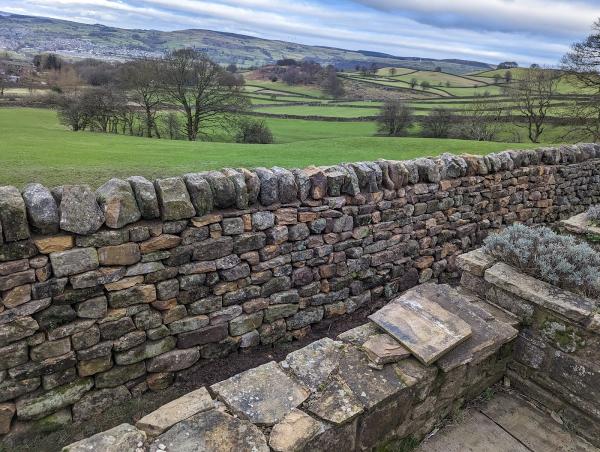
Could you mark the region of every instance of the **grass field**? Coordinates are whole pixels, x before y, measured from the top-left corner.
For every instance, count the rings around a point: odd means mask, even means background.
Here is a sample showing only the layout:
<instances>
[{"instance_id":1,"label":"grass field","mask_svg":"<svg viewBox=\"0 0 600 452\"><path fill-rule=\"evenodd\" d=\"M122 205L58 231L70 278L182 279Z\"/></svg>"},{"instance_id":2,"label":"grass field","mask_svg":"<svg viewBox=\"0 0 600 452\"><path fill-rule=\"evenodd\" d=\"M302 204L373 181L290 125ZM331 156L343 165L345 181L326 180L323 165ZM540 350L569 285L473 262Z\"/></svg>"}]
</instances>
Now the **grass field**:
<instances>
[{"instance_id":1,"label":"grass field","mask_svg":"<svg viewBox=\"0 0 600 452\"><path fill-rule=\"evenodd\" d=\"M380 108L354 108L350 106L333 106L324 105L320 106L282 106L260 107L253 110L262 113L285 115L335 117L342 118L357 118L362 117L377 116L380 112Z\"/></svg>"},{"instance_id":2,"label":"grass field","mask_svg":"<svg viewBox=\"0 0 600 452\"><path fill-rule=\"evenodd\" d=\"M347 161L373 160L378 158L399 159L438 155L444 152L482 154L508 149L531 148L532 144L519 144L412 138L392 138L374 137L375 128L373 123L336 123L309 121L267 120L280 143L271 145L248 145L228 143L174 141L85 132L71 132L58 124L55 112L48 110L19 108L15 109L0 109L0 180L2 185L13 184L21 187L28 182L40 182L50 186L74 183L87 183L95 187L112 177L124 177L138 174L152 178L221 167L246 167L267 166L302 167L312 165L327 165Z\"/></svg>"}]
</instances>

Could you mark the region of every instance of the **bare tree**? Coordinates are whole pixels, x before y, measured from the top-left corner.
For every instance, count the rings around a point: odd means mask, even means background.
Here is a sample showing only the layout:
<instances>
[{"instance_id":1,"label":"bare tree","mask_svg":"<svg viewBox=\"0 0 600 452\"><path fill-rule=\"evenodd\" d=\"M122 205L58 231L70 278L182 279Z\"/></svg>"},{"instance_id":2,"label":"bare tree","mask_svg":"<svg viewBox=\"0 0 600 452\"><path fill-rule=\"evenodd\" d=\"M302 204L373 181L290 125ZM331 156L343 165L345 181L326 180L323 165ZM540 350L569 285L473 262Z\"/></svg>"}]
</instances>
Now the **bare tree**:
<instances>
[{"instance_id":1,"label":"bare tree","mask_svg":"<svg viewBox=\"0 0 600 452\"><path fill-rule=\"evenodd\" d=\"M408 130L413 123L414 119L413 111L405 102L400 99L391 99L386 101L382 107L381 112L377 120L379 131L389 136L403 136L407 134Z\"/></svg>"},{"instance_id":2,"label":"bare tree","mask_svg":"<svg viewBox=\"0 0 600 452\"><path fill-rule=\"evenodd\" d=\"M580 139L587 139L591 138L596 142L600 142L600 18L593 24L592 33L584 40L572 45L571 50L563 58L563 70L569 75L569 80L576 84L582 91L590 94L582 98L577 98L573 104L567 109L566 115L571 121L572 127L568 134L575 135Z\"/></svg>"},{"instance_id":3,"label":"bare tree","mask_svg":"<svg viewBox=\"0 0 600 452\"><path fill-rule=\"evenodd\" d=\"M534 143L539 143L540 136L543 134L547 120L549 109L557 93L559 78L557 71L544 69L535 68L524 70L520 78L506 88L506 92L513 102L520 118L514 123L519 126L525 121L528 132L529 139Z\"/></svg>"},{"instance_id":4,"label":"bare tree","mask_svg":"<svg viewBox=\"0 0 600 452\"><path fill-rule=\"evenodd\" d=\"M394 67L391 67L389 70L389 75L393 77L394 76L396 75L397 71L398 70Z\"/></svg>"},{"instance_id":5,"label":"bare tree","mask_svg":"<svg viewBox=\"0 0 600 452\"><path fill-rule=\"evenodd\" d=\"M445 108L441 107L431 109L431 112L421 120L422 132L424 136L434 138L448 138L453 120L453 116L451 112Z\"/></svg>"},{"instance_id":6,"label":"bare tree","mask_svg":"<svg viewBox=\"0 0 600 452\"><path fill-rule=\"evenodd\" d=\"M60 123L71 128L75 132L85 130L90 122L90 110L86 104L86 100L82 92L74 92L62 96L57 100L58 118Z\"/></svg>"},{"instance_id":7,"label":"bare tree","mask_svg":"<svg viewBox=\"0 0 600 452\"><path fill-rule=\"evenodd\" d=\"M490 102L488 96L480 95L476 95L468 108L464 110L458 118L457 135L461 138L478 141L494 141L503 125L503 118L505 114L505 109L503 104L499 102Z\"/></svg>"},{"instance_id":8,"label":"bare tree","mask_svg":"<svg viewBox=\"0 0 600 452\"><path fill-rule=\"evenodd\" d=\"M156 122L156 115L161 103L161 91L160 76L159 72L160 62L155 59L143 59L126 63L121 67L120 74L120 80L123 87L127 92L131 100L142 108L144 112L145 134L148 138L152 138L154 130L156 136L160 138L160 136Z\"/></svg>"},{"instance_id":9,"label":"bare tree","mask_svg":"<svg viewBox=\"0 0 600 452\"><path fill-rule=\"evenodd\" d=\"M179 106L184 113L186 134L189 141L195 141L206 127L217 124L224 126L231 125L236 114L248 108L249 102L242 92L243 84L243 78L226 72L223 68L209 59L203 54L193 49L181 49L169 53L161 63L161 82L162 90L167 100Z\"/></svg>"}]
</instances>

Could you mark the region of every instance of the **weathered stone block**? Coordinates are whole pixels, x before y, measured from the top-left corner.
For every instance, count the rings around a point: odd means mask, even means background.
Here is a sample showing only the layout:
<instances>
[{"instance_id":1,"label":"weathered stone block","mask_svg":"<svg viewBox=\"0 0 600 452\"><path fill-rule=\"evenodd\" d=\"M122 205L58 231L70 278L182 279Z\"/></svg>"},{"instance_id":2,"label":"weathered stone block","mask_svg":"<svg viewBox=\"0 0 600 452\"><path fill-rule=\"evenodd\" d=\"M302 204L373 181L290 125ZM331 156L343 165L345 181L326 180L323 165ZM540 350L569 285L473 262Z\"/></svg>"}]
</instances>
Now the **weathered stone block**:
<instances>
[{"instance_id":1,"label":"weathered stone block","mask_svg":"<svg viewBox=\"0 0 600 452\"><path fill-rule=\"evenodd\" d=\"M131 186L139 209L142 217L147 220L157 218L160 216L160 212L155 187L150 181L140 176L135 176L127 178L127 180Z\"/></svg>"},{"instance_id":2,"label":"weathered stone block","mask_svg":"<svg viewBox=\"0 0 600 452\"><path fill-rule=\"evenodd\" d=\"M98 254L94 248L79 248L71 250L51 253L50 258L54 274L58 277L68 276L96 269L99 265Z\"/></svg>"},{"instance_id":3,"label":"weathered stone block","mask_svg":"<svg viewBox=\"0 0 600 452\"><path fill-rule=\"evenodd\" d=\"M78 422L93 418L99 414L112 407L126 402L131 399L131 392L124 386L116 386L118 387L97 390L93 390L84 395L79 401L74 404L72 409L73 413L73 421Z\"/></svg>"},{"instance_id":4,"label":"weathered stone block","mask_svg":"<svg viewBox=\"0 0 600 452\"><path fill-rule=\"evenodd\" d=\"M187 219L193 217L196 213L195 209L191 201L185 184L182 178L175 177L162 179L155 180L155 185L162 217L163 221Z\"/></svg>"},{"instance_id":5,"label":"weathered stone block","mask_svg":"<svg viewBox=\"0 0 600 452\"><path fill-rule=\"evenodd\" d=\"M61 193L60 212L60 227L62 230L84 235L90 234L97 231L101 227L104 222L104 215L101 208L98 206L95 193L86 185L67 185L62 187Z\"/></svg>"},{"instance_id":6,"label":"weathered stone block","mask_svg":"<svg viewBox=\"0 0 600 452\"><path fill-rule=\"evenodd\" d=\"M22 196L17 188L9 186L0 187L0 221L2 225L2 230L4 238L7 242L12 242L22 240L29 238L29 229L25 205Z\"/></svg>"},{"instance_id":7,"label":"weathered stone block","mask_svg":"<svg viewBox=\"0 0 600 452\"><path fill-rule=\"evenodd\" d=\"M16 401L17 418L21 420L25 420L38 419L59 409L73 404L79 400L83 395L93 387L93 380L90 378L85 378L77 380L62 387L56 388L41 395L22 398Z\"/></svg>"},{"instance_id":8,"label":"weathered stone block","mask_svg":"<svg viewBox=\"0 0 600 452\"><path fill-rule=\"evenodd\" d=\"M92 450L96 450L106 452L114 452L135 451L140 443L144 443L146 439L145 433L128 424L122 424L114 428L97 434L85 439L69 445L64 448L62 452L88 452Z\"/></svg>"},{"instance_id":9,"label":"weathered stone block","mask_svg":"<svg viewBox=\"0 0 600 452\"><path fill-rule=\"evenodd\" d=\"M32 227L39 232L43 234L50 234L58 232L59 228L59 212L57 203L49 190L40 184L28 184L23 191L23 197L27 212L27 216Z\"/></svg>"},{"instance_id":10,"label":"weathered stone block","mask_svg":"<svg viewBox=\"0 0 600 452\"><path fill-rule=\"evenodd\" d=\"M153 436L159 435L174 425L196 414L213 409L214 403L206 388L200 388L185 395L162 406L153 412L145 416L136 423L136 427Z\"/></svg>"},{"instance_id":11,"label":"weathered stone block","mask_svg":"<svg viewBox=\"0 0 600 452\"><path fill-rule=\"evenodd\" d=\"M104 213L106 225L110 228L121 228L126 225L137 221L141 218L141 214L136 202L133 191L130 184L123 180L113 178L98 188L96 192L98 204Z\"/></svg>"}]
</instances>

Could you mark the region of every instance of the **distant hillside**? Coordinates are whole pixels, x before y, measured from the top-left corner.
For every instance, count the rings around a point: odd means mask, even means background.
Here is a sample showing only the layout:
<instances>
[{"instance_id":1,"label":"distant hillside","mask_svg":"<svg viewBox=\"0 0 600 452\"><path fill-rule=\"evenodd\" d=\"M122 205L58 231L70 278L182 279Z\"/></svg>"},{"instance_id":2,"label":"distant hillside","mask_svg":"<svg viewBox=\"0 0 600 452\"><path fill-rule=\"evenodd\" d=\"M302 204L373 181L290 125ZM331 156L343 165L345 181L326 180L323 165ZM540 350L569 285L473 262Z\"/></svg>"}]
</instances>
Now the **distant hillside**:
<instances>
[{"instance_id":1,"label":"distant hillside","mask_svg":"<svg viewBox=\"0 0 600 452\"><path fill-rule=\"evenodd\" d=\"M454 60L438 60L414 57L399 57L382 53L366 51L353 51L329 47L311 46L288 42L264 39L236 34L195 29L166 32L154 30L133 30L109 27L97 24L93 25L47 18L0 13L0 49L9 50L27 56L42 52L53 52L76 58L91 57L105 59L120 60L161 55L167 50L184 47L193 47L204 51L215 61L225 64L234 63L242 67L269 64L283 58L306 59L343 68L353 68L357 65L376 63L383 66L393 66L431 70L439 66L445 72L458 74L493 69L491 65L474 61Z\"/></svg>"}]
</instances>

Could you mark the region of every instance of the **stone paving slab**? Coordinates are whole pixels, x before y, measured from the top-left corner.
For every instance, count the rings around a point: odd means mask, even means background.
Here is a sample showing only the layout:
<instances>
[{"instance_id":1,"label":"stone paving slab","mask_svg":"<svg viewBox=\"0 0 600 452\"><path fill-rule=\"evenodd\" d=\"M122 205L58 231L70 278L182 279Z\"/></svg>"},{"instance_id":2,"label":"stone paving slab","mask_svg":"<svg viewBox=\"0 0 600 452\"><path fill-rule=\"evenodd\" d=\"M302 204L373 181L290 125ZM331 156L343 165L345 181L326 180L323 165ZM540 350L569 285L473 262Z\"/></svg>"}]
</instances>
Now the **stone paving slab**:
<instances>
[{"instance_id":1,"label":"stone paving slab","mask_svg":"<svg viewBox=\"0 0 600 452\"><path fill-rule=\"evenodd\" d=\"M443 308L439 304L428 299L416 290L412 289L403 295L397 298L369 317L369 319L378 325L395 338L403 345L418 359L426 365L431 364L452 349L470 337L472 333L471 328L465 321Z\"/></svg>"},{"instance_id":2,"label":"stone paving slab","mask_svg":"<svg viewBox=\"0 0 600 452\"><path fill-rule=\"evenodd\" d=\"M422 443L416 450L416 452L531 452L531 451L483 414L478 411L474 411L466 414L462 422L445 428L432 437Z\"/></svg>"},{"instance_id":3,"label":"stone paving slab","mask_svg":"<svg viewBox=\"0 0 600 452\"><path fill-rule=\"evenodd\" d=\"M258 425L270 426L280 421L292 410L304 402L310 394L309 390L295 381L282 371L279 365L274 361L238 374L224 381L212 385L210 389L236 414Z\"/></svg>"},{"instance_id":4,"label":"stone paving slab","mask_svg":"<svg viewBox=\"0 0 600 452\"><path fill-rule=\"evenodd\" d=\"M447 425L420 445L415 452L590 452L599 450L577 436L567 431L547 414L537 409L516 393L507 393L501 392L480 408L471 407L467 409L459 423Z\"/></svg>"},{"instance_id":5,"label":"stone paving slab","mask_svg":"<svg viewBox=\"0 0 600 452\"><path fill-rule=\"evenodd\" d=\"M565 430L547 414L542 412L522 399L504 394L497 394L481 411L501 427L524 444L534 452L554 451L559 452L588 452L599 451L595 448L575 435Z\"/></svg>"}]
</instances>

